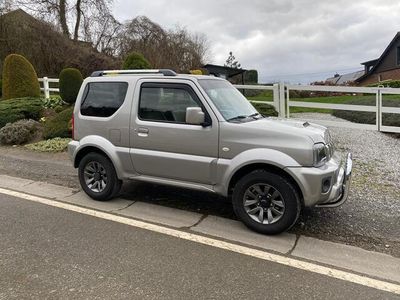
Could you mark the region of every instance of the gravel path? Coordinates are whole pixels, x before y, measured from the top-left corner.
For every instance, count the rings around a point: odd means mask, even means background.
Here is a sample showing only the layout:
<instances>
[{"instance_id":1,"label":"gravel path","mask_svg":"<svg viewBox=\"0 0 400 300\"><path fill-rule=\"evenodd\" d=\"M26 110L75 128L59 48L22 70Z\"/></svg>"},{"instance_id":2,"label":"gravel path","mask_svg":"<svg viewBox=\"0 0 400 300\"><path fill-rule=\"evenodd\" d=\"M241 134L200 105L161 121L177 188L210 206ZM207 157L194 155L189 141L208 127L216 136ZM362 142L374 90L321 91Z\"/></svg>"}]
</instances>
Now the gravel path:
<instances>
[{"instance_id":1,"label":"gravel path","mask_svg":"<svg viewBox=\"0 0 400 300\"><path fill-rule=\"evenodd\" d=\"M331 132L340 151L352 151L354 160L354 169L351 193L348 200L343 206L333 209L306 209L292 232L322 239L340 242L394 255L400 258L400 137L367 130L339 128L331 127ZM66 153L52 154L33 153L22 148L0 147L0 173L35 180L45 181L75 188L79 188L76 170L72 166ZM149 202L198 212L206 214L217 215L229 218L235 218L230 203L226 199L213 195L192 191L141 183L130 182L125 184L122 196L126 198ZM339 120L331 115L323 114L296 114L291 117L307 119L322 119Z\"/></svg>"},{"instance_id":2,"label":"gravel path","mask_svg":"<svg viewBox=\"0 0 400 300\"><path fill-rule=\"evenodd\" d=\"M400 256L400 136L385 134L375 131L334 127L330 127L331 132L339 151L349 151L353 153L353 177L351 191L348 201L340 208L333 209L307 210L303 215L304 227L299 229L308 234L326 235L333 239L348 243L356 240L366 248L385 251ZM293 114L294 118L344 121L327 114Z\"/></svg>"}]
</instances>

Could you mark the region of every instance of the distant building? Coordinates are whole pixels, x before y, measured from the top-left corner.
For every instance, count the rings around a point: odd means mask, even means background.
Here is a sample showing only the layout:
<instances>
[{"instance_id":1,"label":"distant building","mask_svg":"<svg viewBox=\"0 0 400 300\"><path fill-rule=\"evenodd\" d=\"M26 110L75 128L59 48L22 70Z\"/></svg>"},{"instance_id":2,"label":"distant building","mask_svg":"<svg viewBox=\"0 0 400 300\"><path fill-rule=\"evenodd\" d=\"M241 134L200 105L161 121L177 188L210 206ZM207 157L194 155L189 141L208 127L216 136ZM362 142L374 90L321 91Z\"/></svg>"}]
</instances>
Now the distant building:
<instances>
[{"instance_id":1,"label":"distant building","mask_svg":"<svg viewBox=\"0 0 400 300\"><path fill-rule=\"evenodd\" d=\"M362 70L360 71L358 71L346 74L341 75L337 74L333 77L326 79L326 81L325 82L330 85L350 85L354 84L357 79L364 75L364 71Z\"/></svg>"},{"instance_id":2,"label":"distant building","mask_svg":"<svg viewBox=\"0 0 400 300\"><path fill-rule=\"evenodd\" d=\"M363 86L388 80L400 80L400 32L398 32L382 54L378 59L375 59L361 63L364 67L364 75L360 77L355 82Z\"/></svg>"},{"instance_id":3,"label":"distant building","mask_svg":"<svg viewBox=\"0 0 400 300\"><path fill-rule=\"evenodd\" d=\"M202 68L206 69L209 74L212 75L226 79L232 82L233 83L239 83L244 84L245 80L244 75L247 70L239 68L232 68L224 66L209 64L207 64Z\"/></svg>"}]
</instances>

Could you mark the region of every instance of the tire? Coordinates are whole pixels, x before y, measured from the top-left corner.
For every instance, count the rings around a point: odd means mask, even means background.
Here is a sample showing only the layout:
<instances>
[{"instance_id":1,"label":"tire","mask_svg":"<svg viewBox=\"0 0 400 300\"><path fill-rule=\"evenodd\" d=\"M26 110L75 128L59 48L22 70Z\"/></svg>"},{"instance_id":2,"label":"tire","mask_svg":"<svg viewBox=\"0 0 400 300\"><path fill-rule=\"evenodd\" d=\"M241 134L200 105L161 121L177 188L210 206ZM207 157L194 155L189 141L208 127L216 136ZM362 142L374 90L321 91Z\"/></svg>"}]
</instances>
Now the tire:
<instances>
[{"instance_id":1,"label":"tire","mask_svg":"<svg viewBox=\"0 0 400 300\"><path fill-rule=\"evenodd\" d=\"M281 233L291 228L296 222L299 216L301 209L301 205L298 193L292 184L284 178L276 174L263 170L256 170L246 175L238 181L234 189L232 197L233 208L236 215L246 226L255 231L264 234L273 235Z\"/></svg>"},{"instance_id":2,"label":"tire","mask_svg":"<svg viewBox=\"0 0 400 300\"><path fill-rule=\"evenodd\" d=\"M88 196L97 201L107 201L112 199L119 193L122 183L122 181L118 179L115 169L111 161L106 157L98 153L92 152L83 157L79 164L78 171L80 184L82 188Z\"/></svg>"}]
</instances>

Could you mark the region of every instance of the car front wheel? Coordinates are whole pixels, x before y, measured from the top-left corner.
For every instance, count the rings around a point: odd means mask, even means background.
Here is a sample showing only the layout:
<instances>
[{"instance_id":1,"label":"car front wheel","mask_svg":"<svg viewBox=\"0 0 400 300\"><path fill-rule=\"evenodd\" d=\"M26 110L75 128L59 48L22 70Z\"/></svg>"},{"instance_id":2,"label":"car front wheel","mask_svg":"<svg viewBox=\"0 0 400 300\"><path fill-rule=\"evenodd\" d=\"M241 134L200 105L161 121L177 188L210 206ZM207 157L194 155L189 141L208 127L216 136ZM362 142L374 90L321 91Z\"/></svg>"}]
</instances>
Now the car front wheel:
<instances>
[{"instance_id":1,"label":"car front wheel","mask_svg":"<svg viewBox=\"0 0 400 300\"><path fill-rule=\"evenodd\" d=\"M291 228L296 222L300 214L301 206L298 194L292 184L284 178L276 174L263 170L257 170L246 175L238 181L234 189L232 198L233 206L235 213L242 222L252 230L265 234L277 234L285 231Z\"/></svg>"}]
</instances>

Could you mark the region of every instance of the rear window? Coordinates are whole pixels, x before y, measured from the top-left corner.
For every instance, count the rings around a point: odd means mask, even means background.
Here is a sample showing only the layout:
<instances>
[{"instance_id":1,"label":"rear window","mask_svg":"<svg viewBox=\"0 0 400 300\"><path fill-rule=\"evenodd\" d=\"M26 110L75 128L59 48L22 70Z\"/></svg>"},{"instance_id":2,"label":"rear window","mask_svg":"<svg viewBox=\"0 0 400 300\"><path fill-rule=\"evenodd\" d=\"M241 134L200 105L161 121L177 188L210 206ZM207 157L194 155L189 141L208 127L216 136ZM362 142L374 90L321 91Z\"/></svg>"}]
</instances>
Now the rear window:
<instances>
[{"instance_id":1,"label":"rear window","mask_svg":"<svg viewBox=\"0 0 400 300\"><path fill-rule=\"evenodd\" d=\"M86 116L107 117L111 116L120 108L123 103L125 99L128 87L128 83L124 82L93 82L87 84L85 88L81 104L81 114Z\"/></svg>"}]
</instances>

